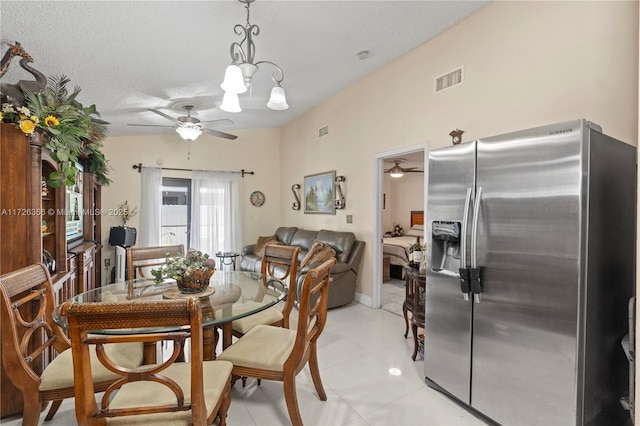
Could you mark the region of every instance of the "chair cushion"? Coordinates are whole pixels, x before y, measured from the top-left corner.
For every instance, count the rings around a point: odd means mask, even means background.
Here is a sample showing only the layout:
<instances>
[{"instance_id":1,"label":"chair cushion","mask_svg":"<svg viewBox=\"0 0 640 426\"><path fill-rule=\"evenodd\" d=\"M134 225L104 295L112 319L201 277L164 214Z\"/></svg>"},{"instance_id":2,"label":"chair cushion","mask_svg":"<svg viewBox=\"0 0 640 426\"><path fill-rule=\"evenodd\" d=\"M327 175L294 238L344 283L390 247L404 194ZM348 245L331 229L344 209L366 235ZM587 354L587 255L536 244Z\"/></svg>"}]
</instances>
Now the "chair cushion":
<instances>
[{"instance_id":1,"label":"chair cushion","mask_svg":"<svg viewBox=\"0 0 640 426\"><path fill-rule=\"evenodd\" d=\"M232 326L233 330L245 334L256 326L262 324L269 325L284 319L282 312L279 309L271 307L257 313L233 321ZM235 306L232 308L234 315L240 313L239 311L243 310L247 311L255 308L252 305L261 305L255 301L254 303L248 303L237 307Z\"/></svg>"},{"instance_id":2,"label":"chair cushion","mask_svg":"<svg viewBox=\"0 0 640 426\"><path fill-rule=\"evenodd\" d=\"M41 381L39 387L40 391L65 388L69 388L74 386L74 377L72 356L72 352L69 348L60 354L46 367L41 376ZM143 346L142 342L131 342L105 345L105 349L109 357L113 359L117 364L130 368L136 367L142 364L143 360ZM111 372L104 367L97 358L95 346L90 346L90 354L94 383L98 383L116 379L122 377Z\"/></svg>"},{"instance_id":3,"label":"chair cushion","mask_svg":"<svg viewBox=\"0 0 640 426\"><path fill-rule=\"evenodd\" d=\"M125 384L114 397L110 405L111 409L139 406L160 405L165 404L172 405L176 403L175 394L166 386L151 381L143 381ZM203 366L203 374L204 394L207 416L211 414L229 381L233 366L230 362L222 361L204 361ZM182 412L150 414L120 417L107 419L107 425L192 425L191 411L182 411ZM185 403L190 403L191 363L176 362L160 373L179 384L185 395Z\"/></svg>"},{"instance_id":4,"label":"chair cushion","mask_svg":"<svg viewBox=\"0 0 640 426\"><path fill-rule=\"evenodd\" d=\"M236 366L256 368L274 371L283 371L284 364L292 352L294 343L296 338L296 331L283 328L264 325L257 325L241 338L221 353L217 359L231 362Z\"/></svg>"}]
</instances>

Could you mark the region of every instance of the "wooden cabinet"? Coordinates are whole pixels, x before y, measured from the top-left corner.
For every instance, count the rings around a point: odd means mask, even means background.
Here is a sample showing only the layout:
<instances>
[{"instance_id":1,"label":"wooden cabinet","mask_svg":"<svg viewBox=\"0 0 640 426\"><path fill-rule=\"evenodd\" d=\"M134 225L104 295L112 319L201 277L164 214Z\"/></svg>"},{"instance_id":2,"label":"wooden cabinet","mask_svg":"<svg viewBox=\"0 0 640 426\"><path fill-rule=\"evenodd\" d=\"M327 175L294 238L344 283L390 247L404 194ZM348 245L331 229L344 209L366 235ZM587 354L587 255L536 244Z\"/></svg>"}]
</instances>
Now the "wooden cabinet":
<instances>
[{"instance_id":1,"label":"wooden cabinet","mask_svg":"<svg viewBox=\"0 0 640 426\"><path fill-rule=\"evenodd\" d=\"M96 246L94 242L85 242L70 250L71 254L75 255L77 270L77 292L80 293L88 291L96 288L96 281L95 260L94 258Z\"/></svg>"},{"instance_id":2,"label":"wooden cabinet","mask_svg":"<svg viewBox=\"0 0 640 426\"><path fill-rule=\"evenodd\" d=\"M100 253L101 249L100 214L85 215L83 226L83 241L69 250L66 237L66 209L65 188L50 188L45 182L51 172L57 170L57 165L44 145L46 140L37 134L26 136L12 124L1 123L0 131L0 274L4 274L32 264L49 260L51 275L57 304L79 293L100 285ZM0 417L22 413L22 398L20 393L7 378L3 366L0 381ZM100 186L95 183L92 174L84 173L87 184L84 188L82 208L91 212L100 207ZM43 367L50 361L46 353L40 361Z\"/></svg>"}]
</instances>

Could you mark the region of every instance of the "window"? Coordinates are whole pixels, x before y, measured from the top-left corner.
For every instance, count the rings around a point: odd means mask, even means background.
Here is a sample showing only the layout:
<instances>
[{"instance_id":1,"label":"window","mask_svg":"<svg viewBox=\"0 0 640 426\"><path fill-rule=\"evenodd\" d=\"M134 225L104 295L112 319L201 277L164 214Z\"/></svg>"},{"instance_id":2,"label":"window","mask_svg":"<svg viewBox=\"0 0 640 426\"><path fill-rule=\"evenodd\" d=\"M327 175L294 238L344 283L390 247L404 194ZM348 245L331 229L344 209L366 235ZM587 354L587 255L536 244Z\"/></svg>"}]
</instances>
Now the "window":
<instances>
[{"instance_id":1,"label":"window","mask_svg":"<svg viewBox=\"0 0 640 426\"><path fill-rule=\"evenodd\" d=\"M185 248L190 247L191 199L191 179L175 178L163 177L162 182L161 232L161 245L170 245L183 244Z\"/></svg>"}]
</instances>

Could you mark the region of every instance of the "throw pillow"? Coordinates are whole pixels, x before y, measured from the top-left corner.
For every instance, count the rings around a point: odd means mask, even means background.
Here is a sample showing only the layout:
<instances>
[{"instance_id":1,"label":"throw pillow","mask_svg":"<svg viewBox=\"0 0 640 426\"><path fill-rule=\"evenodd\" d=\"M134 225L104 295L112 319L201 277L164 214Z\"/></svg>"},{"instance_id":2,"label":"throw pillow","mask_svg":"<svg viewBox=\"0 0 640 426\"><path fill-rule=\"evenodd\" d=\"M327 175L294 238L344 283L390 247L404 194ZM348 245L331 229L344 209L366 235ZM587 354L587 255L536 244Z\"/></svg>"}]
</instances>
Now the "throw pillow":
<instances>
[{"instance_id":1,"label":"throw pillow","mask_svg":"<svg viewBox=\"0 0 640 426\"><path fill-rule=\"evenodd\" d=\"M259 257L263 257L266 245L277 242L277 238L274 234L270 236L260 236L258 239L256 244L254 248L254 254L258 256Z\"/></svg>"},{"instance_id":2,"label":"throw pillow","mask_svg":"<svg viewBox=\"0 0 640 426\"><path fill-rule=\"evenodd\" d=\"M321 263L335 256L336 254L335 250L327 244L314 240L313 244L308 252L302 260L299 266L302 268L308 265L311 265L317 263Z\"/></svg>"}]
</instances>

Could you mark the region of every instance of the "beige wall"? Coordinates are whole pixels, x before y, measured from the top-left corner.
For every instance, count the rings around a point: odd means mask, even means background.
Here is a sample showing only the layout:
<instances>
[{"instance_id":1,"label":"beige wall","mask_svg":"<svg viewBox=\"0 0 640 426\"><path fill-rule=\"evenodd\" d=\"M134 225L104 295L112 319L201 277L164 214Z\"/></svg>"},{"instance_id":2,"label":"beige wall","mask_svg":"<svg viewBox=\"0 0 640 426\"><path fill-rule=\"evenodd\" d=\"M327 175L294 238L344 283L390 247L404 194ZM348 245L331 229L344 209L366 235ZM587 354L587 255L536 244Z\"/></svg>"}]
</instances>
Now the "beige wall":
<instances>
[{"instance_id":1,"label":"beige wall","mask_svg":"<svg viewBox=\"0 0 640 426\"><path fill-rule=\"evenodd\" d=\"M253 171L255 175L244 175L244 222L245 238L247 242L254 242L257 235L269 235L280 223L281 194L280 190L280 129L258 129L232 132L239 137L234 141L219 139L204 134L190 144L190 160L188 155L189 143L180 140L177 134L173 133L151 136L109 138L106 142L104 151L113 170L110 175L114 183L102 189L102 197L103 209L115 208L126 199L133 206L140 206L141 192L141 175L131 166L140 162L147 166L157 166L156 161L161 160L164 168L175 168L232 171ZM114 258L114 250L108 244L110 226L117 226L121 224L117 217L107 216L103 218L102 232L105 257ZM251 206L248 195L259 189L265 194L266 202L260 207ZM170 171L163 171L164 176L189 177L189 173ZM127 225L139 228L139 214Z\"/></svg>"},{"instance_id":2,"label":"beige wall","mask_svg":"<svg viewBox=\"0 0 640 426\"><path fill-rule=\"evenodd\" d=\"M417 145L434 148L451 144L449 132L456 128L464 130L463 141L576 118L586 118L599 124L607 134L636 146L638 130L637 62L638 56L638 2L494 2L441 35L344 90L282 129L281 162L289 166L281 171L281 193L287 194L292 183L301 183L304 175L332 170L347 178L347 208L332 216L307 215L284 208L280 223L314 229L325 228L354 231L367 245L357 291L361 300L366 301L372 296L372 281L377 263L372 257L375 222L374 157L379 153ZM464 65L464 85L435 95L433 91L433 78ZM318 128L329 124L329 135L318 140ZM346 224L346 214L353 215L353 224Z\"/></svg>"},{"instance_id":3,"label":"beige wall","mask_svg":"<svg viewBox=\"0 0 640 426\"><path fill-rule=\"evenodd\" d=\"M411 147L435 148L451 144L448 133L455 128L464 129L463 141L576 118L586 118L600 124L606 133L636 146L638 132L638 2L493 2L451 29L349 87L281 129L238 131L239 139L234 142L203 136L191 145L191 160L187 160L186 144L179 142L173 134L132 138L110 138L105 145L105 153L114 168L112 175L114 183L103 191L103 208L111 208L126 199L135 206L140 201L140 176L130 165L140 162L151 166L161 157L166 167L256 171L256 175L245 178L245 241L254 242L258 236L271 234L277 226L297 226L310 229L326 228L352 231L367 244L357 290L360 300L366 301L372 294L373 269L377 267L372 255L375 226L374 158L381 153ZM290 188L294 183L303 184L303 176L330 170L347 177L344 187L348 207L331 215L309 215L290 209L294 199ZM433 91L433 78L464 65L464 84L436 95ZM248 203L248 194L258 189L266 193L267 203L256 209ZM103 244L107 243L109 226L117 225L115 218L106 217L103 227ZM318 128L329 124L329 135L318 139ZM346 215L353 215L353 224L346 224ZM137 227L137 217L131 225Z\"/></svg>"},{"instance_id":4,"label":"beige wall","mask_svg":"<svg viewBox=\"0 0 640 426\"><path fill-rule=\"evenodd\" d=\"M406 233L410 228L410 221L411 217L410 212L416 210L423 210L424 206L424 173L405 173L401 178L392 178L386 173L384 177L384 189L386 196L386 207L383 216L383 231L391 231L395 223L401 224ZM423 167L421 164L420 168L422 171Z\"/></svg>"}]
</instances>

